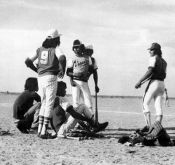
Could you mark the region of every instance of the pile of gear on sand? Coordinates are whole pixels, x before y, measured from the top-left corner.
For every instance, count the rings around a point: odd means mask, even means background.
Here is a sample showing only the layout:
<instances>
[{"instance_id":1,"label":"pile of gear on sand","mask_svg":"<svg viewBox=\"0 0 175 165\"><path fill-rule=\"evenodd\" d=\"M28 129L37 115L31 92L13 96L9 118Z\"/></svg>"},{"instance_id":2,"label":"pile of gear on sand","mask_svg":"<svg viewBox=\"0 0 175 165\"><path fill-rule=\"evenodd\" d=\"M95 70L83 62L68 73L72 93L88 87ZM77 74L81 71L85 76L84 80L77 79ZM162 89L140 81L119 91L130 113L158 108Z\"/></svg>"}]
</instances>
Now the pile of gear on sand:
<instances>
[{"instance_id":1,"label":"pile of gear on sand","mask_svg":"<svg viewBox=\"0 0 175 165\"><path fill-rule=\"evenodd\" d=\"M135 145L142 146L175 146L175 140L170 138L170 137L159 121L157 121L152 125L150 127L146 126L144 128L140 129L138 129L133 133L129 136L123 135L125 136L120 137L118 141L119 143L128 145L129 146L137 146Z\"/></svg>"}]
</instances>

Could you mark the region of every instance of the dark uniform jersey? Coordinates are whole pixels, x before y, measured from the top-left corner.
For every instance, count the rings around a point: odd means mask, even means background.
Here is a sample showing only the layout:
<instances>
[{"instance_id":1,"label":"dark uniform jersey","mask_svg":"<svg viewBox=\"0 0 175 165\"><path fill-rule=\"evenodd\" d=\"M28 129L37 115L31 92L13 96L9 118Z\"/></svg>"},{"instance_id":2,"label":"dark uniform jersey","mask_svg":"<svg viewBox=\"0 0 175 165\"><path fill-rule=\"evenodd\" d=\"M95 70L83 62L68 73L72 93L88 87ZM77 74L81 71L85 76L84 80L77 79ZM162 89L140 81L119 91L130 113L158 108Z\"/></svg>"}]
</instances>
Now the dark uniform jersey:
<instances>
[{"instance_id":1,"label":"dark uniform jersey","mask_svg":"<svg viewBox=\"0 0 175 165\"><path fill-rule=\"evenodd\" d=\"M39 76L42 75L47 75L49 74L53 75L57 75L59 71L59 62L57 57L55 53L55 48L51 48L45 49L47 48L40 47L40 49L39 47L37 51L38 57L38 72Z\"/></svg>"},{"instance_id":2,"label":"dark uniform jersey","mask_svg":"<svg viewBox=\"0 0 175 165\"><path fill-rule=\"evenodd\" d=\"M149 67L153 67L153 73L151 79L154 80L159 80L163 81L166 77L167 62L162 58L156 55L157 56L154 56L150 58L150 62Z\"/></svg>"},{"instance_id":3,"label":"dark uniform jersey","mask_svg":"<svg viewBox=\"0 0 175 165\"><path fill-rule=\"evenodd\" d=\"M23 119L24 117L24 115L33 105L34 100L38 102L40 102L41 101L40 96L35 92L33 92L26 90L20 94L15 101L13 107L13 117L16 119Z\"/></svg>"}]
</instances>

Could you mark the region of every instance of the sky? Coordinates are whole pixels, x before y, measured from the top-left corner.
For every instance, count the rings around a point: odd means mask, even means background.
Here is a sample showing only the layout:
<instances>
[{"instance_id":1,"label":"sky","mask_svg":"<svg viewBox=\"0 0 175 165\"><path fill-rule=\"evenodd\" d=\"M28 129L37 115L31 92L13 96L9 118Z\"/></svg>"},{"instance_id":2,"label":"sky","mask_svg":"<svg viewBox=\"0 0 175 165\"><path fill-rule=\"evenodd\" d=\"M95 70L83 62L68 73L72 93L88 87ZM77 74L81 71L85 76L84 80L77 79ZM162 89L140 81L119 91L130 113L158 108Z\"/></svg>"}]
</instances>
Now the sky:
<instances>
[{"instance_id":1,"label":"sky","mask_svg":"<svg viewBox=\"0 0 175 165\"><path fill-rule=\"evenodd\" d=\"M157 42L162 46L163 58L168 62L167 75L165 82L169 97L175 97L174 83L175 77L175 5L175 1L171 0L93 0L4 0L0 0L0 72L0 91L21 92L24 88L24 83L27 77L36 77L38 75L25 66L24 62L27 57L35 54L36 50L43 42L49 29L56 28L62 34L60 46L68 59L73 56L72 47L73 41L77 39L81 40L85 45L92 44L94 48L94 56L97 60L99 80L100 95L140 96L143 95L146 84L143 85L141 89L135 89L134 87L137 82L144 74L147 70L149 54L148 49L153 42ZM68 88L66 92L71 93L71 87L69 82L69 78L66 75L63 80L67 83ZM89 83L92 95L94 93L94 86L93 79L91 76Z\"/></svg>"}]
</instances>

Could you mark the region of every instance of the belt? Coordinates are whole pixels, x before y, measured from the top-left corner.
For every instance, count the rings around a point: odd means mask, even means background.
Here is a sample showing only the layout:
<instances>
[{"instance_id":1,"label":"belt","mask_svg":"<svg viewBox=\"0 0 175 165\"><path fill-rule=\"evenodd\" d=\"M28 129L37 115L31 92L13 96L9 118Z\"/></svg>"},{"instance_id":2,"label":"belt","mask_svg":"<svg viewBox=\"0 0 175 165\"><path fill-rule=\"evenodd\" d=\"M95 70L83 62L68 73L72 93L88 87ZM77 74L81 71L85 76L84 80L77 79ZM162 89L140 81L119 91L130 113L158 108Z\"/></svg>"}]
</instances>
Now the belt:
<instances>
[{"instance_id":1,"label":"belt","mask_svg":"<svg viewBox=\"0 0 175 165\"><path fill-rule=\"evenodd\" d=\"M85 82L87 82L87 80L75 77L73 77L73 80L77 80Z\"/></svg>"}]
</instances>

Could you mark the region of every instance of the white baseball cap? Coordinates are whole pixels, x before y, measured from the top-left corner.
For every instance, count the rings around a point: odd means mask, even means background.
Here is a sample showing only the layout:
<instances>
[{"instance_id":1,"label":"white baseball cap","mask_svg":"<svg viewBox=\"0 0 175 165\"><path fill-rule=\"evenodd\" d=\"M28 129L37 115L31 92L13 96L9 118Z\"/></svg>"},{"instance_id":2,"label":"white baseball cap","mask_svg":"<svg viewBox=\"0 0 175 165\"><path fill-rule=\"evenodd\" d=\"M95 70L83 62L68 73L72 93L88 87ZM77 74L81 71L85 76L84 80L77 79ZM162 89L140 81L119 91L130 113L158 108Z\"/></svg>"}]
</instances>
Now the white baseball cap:
<instances>
[{"instance_id":1,"label":"white baseball cap","mask_svg":"<svg viewBox=\"0 0 175 165\"><path fill-rule=\"evenodd\" d=\"M47 33L47 38L53 39L61 36L63 34L58 33L58 30L56 29L50 29Z\"/></svg>"},{"instance_id":2,"label":"white baseball cap","mask_svg":"<svg viewBox=\"0 0 175 165\"><path fill-rule=\"evenodd\" d=\"M93 50L93 45L88 45L87 44L86 49L90 49Z\"/></svg>"}]
</instances>

